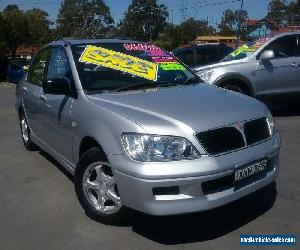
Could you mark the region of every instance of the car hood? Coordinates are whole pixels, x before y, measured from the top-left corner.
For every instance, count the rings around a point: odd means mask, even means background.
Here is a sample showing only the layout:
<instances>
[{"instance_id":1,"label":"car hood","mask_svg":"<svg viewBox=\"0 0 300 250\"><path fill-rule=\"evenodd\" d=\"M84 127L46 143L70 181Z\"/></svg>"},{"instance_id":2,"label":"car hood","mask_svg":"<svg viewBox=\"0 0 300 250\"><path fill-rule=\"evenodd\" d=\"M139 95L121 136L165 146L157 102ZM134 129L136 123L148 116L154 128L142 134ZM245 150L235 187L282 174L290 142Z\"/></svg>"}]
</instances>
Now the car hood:
<instances>
[{"instance_id":1,"label":"car hood","mask_svg":"<svg viewBox=\"0 0 300 250\"><path fill-rule=\"evenodd\" d=\"M222 61L217 63L208 65L201 67L196 67L192 69L197 72L198 71L204 71L213 69L221 67L225 67L231 65L229 66L235 65L239 65L247 63L249 63L251 59L248 59L251 57L246 57L248 58L245 58L237 60L226 61L222 62Z\"/></svg>"},{"instance_id":2,"label":"car hood","mask_svg":"<svg viewBox=\"0 0 300 250\"><path fill-rule=\"evenodd\" d=\"M171 87L145 91L131 91L116 93L107 93L92 95L89 96L90 100L99 105L133 121L149 132L161 127L168 128L174 127L189 128L197 132L204 131L213 128L231 124L238 122L265 116L266 112L265 106L255 99L236 93L212 86L203 83L203 84L184 86Z\"/></svg>"}]
</instances>

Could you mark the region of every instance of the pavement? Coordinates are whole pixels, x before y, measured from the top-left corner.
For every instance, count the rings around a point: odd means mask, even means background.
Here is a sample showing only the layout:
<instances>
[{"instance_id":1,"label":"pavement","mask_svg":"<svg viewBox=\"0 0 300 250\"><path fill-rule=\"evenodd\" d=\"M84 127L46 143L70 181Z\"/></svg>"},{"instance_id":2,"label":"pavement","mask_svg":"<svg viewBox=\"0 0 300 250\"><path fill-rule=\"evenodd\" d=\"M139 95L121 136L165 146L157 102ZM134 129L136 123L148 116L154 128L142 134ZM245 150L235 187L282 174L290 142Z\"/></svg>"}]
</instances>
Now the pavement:
<instances>
[{"instance_id":1,"label":"pavement","mask_svg":"<svg viewBox=\"0 0 300 250\"><path fill-rule=\"evenodd\" d=\"M239 245L240 234L295 234L297 238L297 247L299 247L300 224L300 107L291 108L279 107L273 110L276 123L282 135L282 149L280 157L280 174L276 182L251 195L222 207L201 213L176 216L156 217L139 213L135 213L128 225L120 227L109 226L98 223L86 216L77 199L75 194L72 177L50 156L42 151L29 152L25 150L21 140L17 116L14 107L15 84L0 83L0 249L103 249L248 249ZM263 247L256 247L260 249L267 249Z\"/></svg>"}]
</instances>

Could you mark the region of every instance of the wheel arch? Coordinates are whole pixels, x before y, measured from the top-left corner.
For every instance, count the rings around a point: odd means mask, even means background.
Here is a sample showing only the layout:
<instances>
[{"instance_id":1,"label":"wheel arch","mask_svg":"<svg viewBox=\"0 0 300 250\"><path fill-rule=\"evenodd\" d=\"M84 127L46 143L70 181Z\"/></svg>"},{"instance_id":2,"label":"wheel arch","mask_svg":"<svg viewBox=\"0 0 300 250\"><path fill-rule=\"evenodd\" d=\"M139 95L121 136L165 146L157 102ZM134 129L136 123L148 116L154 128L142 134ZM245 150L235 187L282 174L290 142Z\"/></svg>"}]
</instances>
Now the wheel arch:
<instances>
[{"instance_id":1,"label":"wheel arch","mask_svg":"<svg viewBox=\"0 0 300 250\"><path fill-rule=\"evenodd\" d=\"M94 147L97 147L102 151L104 159L105 160L108 162L108 159L103 148L97 140L90 136L85 136L81 141L79 147L79 160L81 156L90 149Z\"/></svg>"},{"instance_id":2,"label":"wheel arch","mask_svg":"<svg viewBox=\"0 0 300 250\"><path fill-rule=\"evenodd\" d=\"M250 80L246 77L240 74L236 73L230 73L221 76L215 81L214 85L219 86L217 87L222 87L224 84L230 80L230 81L234 81L245 86L246 87L248 91L250 96L252 96L254 95L254 91Z\"/></svg>"}]
</instances>

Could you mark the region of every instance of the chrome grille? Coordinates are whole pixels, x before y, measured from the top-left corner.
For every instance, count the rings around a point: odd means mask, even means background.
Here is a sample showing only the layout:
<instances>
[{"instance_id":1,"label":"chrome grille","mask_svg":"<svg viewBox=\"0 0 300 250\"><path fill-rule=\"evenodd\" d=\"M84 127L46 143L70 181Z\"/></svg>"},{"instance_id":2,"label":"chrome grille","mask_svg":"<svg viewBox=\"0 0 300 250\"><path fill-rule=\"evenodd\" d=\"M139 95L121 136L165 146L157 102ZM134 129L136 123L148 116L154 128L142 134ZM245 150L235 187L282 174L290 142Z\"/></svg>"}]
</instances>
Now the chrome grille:
<instances>
[{"instance_id":1,"label":"chrome grille","mask_svg":"<svg viewBox=\"0 0 300 250\"><path fill-rule=\"evenodd\" d=\"M265 117L257 119L245 123L239 128L241 124L236 127L233 126L219 128L203 132L197 133L196 137L200 143L209 155L215 155L232 151L240 149L249 145L252 145L267 139L270 137L268 125Z\"/></svg>"},{"instance_id":2,"label":"chrome grille","mask_svg":"<svg viewBox=\"0 0 300 250\"><path fill-rule=\"evenodd\" d=\"M270 137L270 135L266 118L261 118L245 123L244 126L244 132L247 142L248 145L251 145L264 140Z\"/></svg>"},{"instance_id":3,"label":"chrome grille","mask_svg":"<svg viewBox=\"0 0 300 250\"><path fill-rule=\"evenodd\" d=\"M244 140L242 134L234 127L222 127L224 128L220 128L199 133L196 136L199 141L206 151L209 154L213 155L223 153L229 151L235 150L241 148L245 146Z\"/></svg>"}]
</instances>

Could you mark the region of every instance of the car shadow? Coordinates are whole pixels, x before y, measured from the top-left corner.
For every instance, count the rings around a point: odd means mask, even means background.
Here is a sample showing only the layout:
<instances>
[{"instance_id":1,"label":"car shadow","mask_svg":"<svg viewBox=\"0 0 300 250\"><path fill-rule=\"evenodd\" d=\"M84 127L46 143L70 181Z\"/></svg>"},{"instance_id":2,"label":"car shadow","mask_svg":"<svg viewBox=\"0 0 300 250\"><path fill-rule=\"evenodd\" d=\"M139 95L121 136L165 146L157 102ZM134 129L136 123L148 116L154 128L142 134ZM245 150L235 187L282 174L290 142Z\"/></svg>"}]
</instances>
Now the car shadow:
<instances>
[{"instance_id":1,"label":"car shadow","mask_svg":"<svg viewBox=\"0 0 300 250\"><path fill-rule=\"evenodd\" d=\"M72 174L69 173L61 164L45 151L40 149L39 152L40 155L42 156L56 167L71 181L74 182L74 178Z\"/></svg>"},{"instance_id":2,"label":"car shadow","mask_svg":"<svg viewBox=\"0 0 300 250\"><path fill-rule=\"evenodd\" d=\"M190 243L201 242L214 239L227 234L251 222L271 209L276 200L277 190L275 181L269 185L258 191L246 197L221 207L204 212L184 215L159 217L146 215L139 213L132 219L132 230L136 233L148 239L164 245L170 245Z\"/></svg>"},{"instance_id":3,"label":"car shadow","mask_svg":"<svg viewBox=\"0 0 300 250\"><path fill-rule=\"evenodd\" d=\"M273 182L267 186L245 197L224 206L218 208L203 212L188 214L169 216L153 216L138 212L130 211L132 215L130 220L126 224L118 226L127 227L131 227L133 232L158 243L166 245L172 245L188 243L201 242L214 239L227 234L245 225L259 217L271 209L276 200L277 192L276 182ZM39 154L44 157L62 172L70 181L74 182L73 176L58 162L50 155L40 149ZM95 221L99 221L87 213L86 215Z\"/></svg>"},{"instance_id":4,"label":"car shadow","mask_svg":"<svg viewBox=\"0 0 300 250\"><path fill-rule=\"evenodd\" d=\"M300 116L300 105L268 105L274 117L285 117Z\"/></svg>"}]
</instances>

